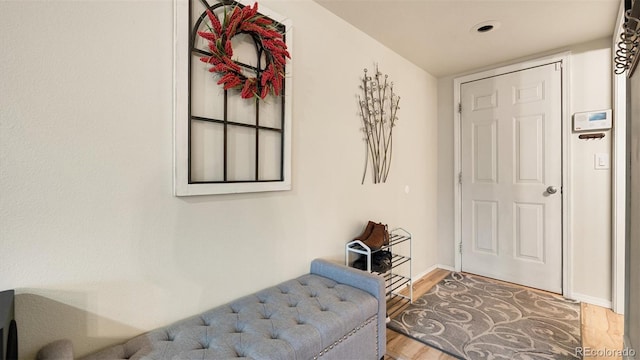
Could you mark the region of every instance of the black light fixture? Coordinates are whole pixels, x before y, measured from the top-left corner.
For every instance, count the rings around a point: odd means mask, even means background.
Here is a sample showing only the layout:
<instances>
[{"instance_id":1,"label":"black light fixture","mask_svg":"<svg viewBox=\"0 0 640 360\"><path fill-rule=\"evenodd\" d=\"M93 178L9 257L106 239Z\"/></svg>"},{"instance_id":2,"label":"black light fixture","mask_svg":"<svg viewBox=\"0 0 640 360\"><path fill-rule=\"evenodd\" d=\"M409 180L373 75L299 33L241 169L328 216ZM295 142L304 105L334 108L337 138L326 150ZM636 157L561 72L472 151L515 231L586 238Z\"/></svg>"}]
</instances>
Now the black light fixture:
<instances>
[{"instance_id":1,"label":"black light fixture","mask_svg":"<svg viewBox=\"0 0 640 360\"><path fill-rule=\"evenodd\" d=\"M632 5L630 0L625 1L625 2L625 21L623 25L623 30L620 36L620 40L617 45L614 59L615 63L615 74L621 74L626 72L629 79L633 74L638 64L640 57L640 0L635 0Z\"/></svg>"},{"instance_id":2,"label":"black light fixture","mask_svg":"<svg viewBox=\"0 0 640 360\"><path fill-rule=\"evenodd\" d=\"M491 21L487 21L474 25L471 29L472 32L483 33L487 33L497 29L500 27L500 22L493 20L489 20Z\"/></svg>"}]
</instances>

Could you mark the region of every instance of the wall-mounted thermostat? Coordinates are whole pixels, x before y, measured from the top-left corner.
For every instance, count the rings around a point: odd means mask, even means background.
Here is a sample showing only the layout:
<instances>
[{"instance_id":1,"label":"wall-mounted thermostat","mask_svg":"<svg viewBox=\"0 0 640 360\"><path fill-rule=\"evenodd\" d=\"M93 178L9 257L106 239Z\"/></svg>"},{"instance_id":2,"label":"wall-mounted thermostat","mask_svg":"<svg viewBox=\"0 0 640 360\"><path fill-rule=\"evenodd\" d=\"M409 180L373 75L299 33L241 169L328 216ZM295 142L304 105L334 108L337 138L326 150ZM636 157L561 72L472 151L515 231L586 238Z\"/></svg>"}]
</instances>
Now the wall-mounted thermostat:
<instances>
[{"instance_id":1,"label":"wall-mounted thermostat","mask_svg":"<svg viewBox=\"0 0 640 360\"><path fill-rule=\"evenodd\" d=\"M611 108L606 110L602 110L585 112L575 113L573 116L573 131L583 131L602 130L611 129L612 125L611 117L612 113Z\"/></svg>"}]
</instances>

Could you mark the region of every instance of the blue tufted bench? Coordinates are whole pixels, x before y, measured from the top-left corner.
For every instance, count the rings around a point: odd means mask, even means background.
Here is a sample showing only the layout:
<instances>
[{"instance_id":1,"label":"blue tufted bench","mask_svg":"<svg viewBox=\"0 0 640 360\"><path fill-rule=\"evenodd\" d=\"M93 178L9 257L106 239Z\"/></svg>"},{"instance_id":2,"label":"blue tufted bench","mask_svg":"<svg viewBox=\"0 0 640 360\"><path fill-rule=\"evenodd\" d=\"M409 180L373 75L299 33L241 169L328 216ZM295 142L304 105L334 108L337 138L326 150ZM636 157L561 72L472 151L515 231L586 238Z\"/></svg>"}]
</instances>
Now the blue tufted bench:
<instances>
[{"instance_id":1,"label":"blue tufted bench","mask_svg":"<svg viewBox=\"0 0 640 360\"><path fill-rule=\"evenodd\" d=\"M241 298L203 313L141 335L126 342L86 356L84 360L129 359L277 359L281 360L324 359L348 360L365 359L379 359L385 354L386 340L384 283L381 277L316 258L312 263L310 273ZM73 351L69 341L51 343L39 352L38 359L73 359Z\"/></svg>"}]
</instances>

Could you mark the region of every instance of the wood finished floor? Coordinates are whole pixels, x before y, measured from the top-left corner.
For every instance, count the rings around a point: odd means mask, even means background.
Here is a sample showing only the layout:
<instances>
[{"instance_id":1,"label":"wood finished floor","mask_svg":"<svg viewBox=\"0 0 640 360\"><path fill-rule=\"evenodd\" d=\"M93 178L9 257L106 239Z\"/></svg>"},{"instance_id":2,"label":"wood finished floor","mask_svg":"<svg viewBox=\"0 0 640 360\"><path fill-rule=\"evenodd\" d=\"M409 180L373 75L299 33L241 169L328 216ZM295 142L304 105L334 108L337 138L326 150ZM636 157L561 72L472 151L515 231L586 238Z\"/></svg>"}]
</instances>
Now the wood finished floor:
<instances>
[{"instance_id":1,"label":"wood finished floor","mask_svg":"<svg viewBox=\"0 0 640 360\"><path fill-rule=\"evenodd\" d=\"M582 347L594 350L620 350L623 346L623 316L615 313L609 309L589 304L581 303L581 317ZM387 329L387 353L384 360L430 360L455 359L455 358L434 348L430 347L397 332ZM436 269L415 282L413 286L415 299L422 295L451 273L446 270ZM388 305L388 313L396 313L401 305L391 301ZM585 360L621 359L621 357L585 357Z\"/></svg>"}]
</instances>

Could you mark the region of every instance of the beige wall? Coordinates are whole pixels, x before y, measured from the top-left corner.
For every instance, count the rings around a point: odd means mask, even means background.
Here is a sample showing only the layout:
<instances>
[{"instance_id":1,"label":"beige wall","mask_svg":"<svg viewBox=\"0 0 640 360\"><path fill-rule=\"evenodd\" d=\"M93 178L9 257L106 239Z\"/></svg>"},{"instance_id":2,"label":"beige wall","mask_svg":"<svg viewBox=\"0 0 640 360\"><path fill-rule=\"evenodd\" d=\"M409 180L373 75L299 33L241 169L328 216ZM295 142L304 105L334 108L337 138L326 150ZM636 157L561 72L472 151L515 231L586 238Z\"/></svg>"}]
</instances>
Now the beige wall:
<instances>
[{"instance_id":1,"label":"beige wall","mask_svg":"<svg viewBox=\"0 0 640 360\"><path fill-rule=\"evenodd\" d=\"M577 139L578 134L572 134L570 146L571 156L571 165L572 217L570 221L573 246L572 268L573 296L582 300L609 307L611 299L611 255L610 206L611 200L610 181L611 175L610 170L594 170L594 153L610 153L611 145L611 131L605 131L605 139L588 141ZM438 251L440 263L454 266L454 227L453 223L454 205L453 121L454 117L453 94L453 79L463 74L438 79L438 190ZM611 108L611 60L610 39L607 38L558 50L554 53L570 50L569 99L569 113Z\"/></svg>"},{"instance_id":2,"label":"beige wall","mask_svg":"<svg viewBox=\"0 0 640 360\"><path fill-rule=\"evenodd\" d=\"M578 139L578 134L571 134L571 167L572 205L571 233L573 245L573 295L577 299L605 306L610 306L611 292L611 170L594 170L594 153L611 153L611 131L605 131L605 139L589 141ZM612 108L612 83L610 39L602 40L572 47L570 85L570 113Z\"/></svg>"},{"instance_id":3,"label":"beige wall","mask_svg":"<svg viewBox=\"0 0 640 360\"><path fill-rule=\"evenodd\" d=\"M172 195L172 1L100 1L94 2L0 1L0 74L0 289L17 288L17 315L20 326L20 354L31 359L40 345L64 337L73 339L78 355L190 315L305 272L312 258L322 257L343 261L344 243L359 233L368 218L407 228L414 234L414 271L419 274L437 263L437 80L311 1L265 1L260 3L293 20L293 190L286 192L177 198ZM375 61L393 80L401 99L393 162L388 184L360 184L365 155L355 97L363 67L372 67Z\"/></svg>"}]
</instances>

